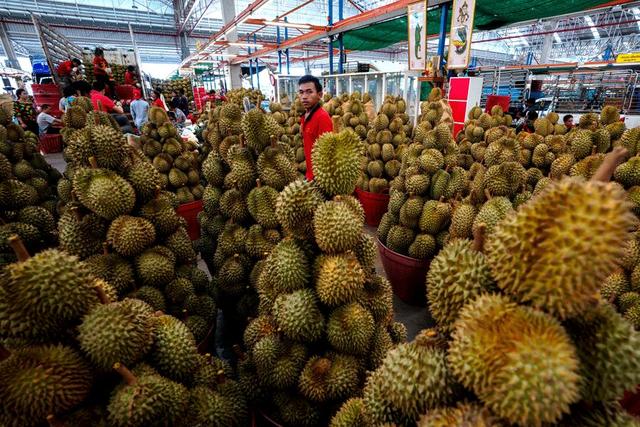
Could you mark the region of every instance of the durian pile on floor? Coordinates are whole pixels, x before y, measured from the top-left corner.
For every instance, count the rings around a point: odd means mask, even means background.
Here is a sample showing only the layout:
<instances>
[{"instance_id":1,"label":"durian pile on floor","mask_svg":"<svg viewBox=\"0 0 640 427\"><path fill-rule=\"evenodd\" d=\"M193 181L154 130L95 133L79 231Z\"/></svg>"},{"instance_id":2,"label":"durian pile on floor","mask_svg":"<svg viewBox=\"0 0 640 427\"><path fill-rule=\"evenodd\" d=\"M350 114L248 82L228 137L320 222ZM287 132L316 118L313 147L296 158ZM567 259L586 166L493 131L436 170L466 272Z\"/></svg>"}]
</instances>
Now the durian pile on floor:
<instances>
[{"instance_id":1,"label":"durian pile on floor","mask_svg":"<svg viewBox=\"0 0 640 427\"><path fill-rule=\"evenodd\" d=\"M496 225L492 234L485 237L485 224L476 227L474 241L463 238L451 239L432 261L426 282L429 308L438 326L434 329L421 332L414 341L389 351L378 369L369 376L362 397L347 401L333 420L332 426L373 426L386 425L409 426L504 426L636 426L640 423L621 409L618 402L625 390L634 390L640 382L640 335L599 293L606 277L615 272L625 255L638 261L638 252L629 253L625 245L635 239L630 232L638 223L624 192L617 184L566 177L551 183L540 193ZM596 178L607 179L625 150L617 150L610 154Z\"/></svg>"},{"instance_id":2,"label":"durian pile on floor","mask_svg":"<svg viewBox=\"0 0 640 427\"><path fill-rule=\"evenodd\" d=\"M215 146L203 165L203 173L208 182L203 199L204 211L198 216L203 235L197 245L203 258L207 262L218 296L217 300L225 316L225 325L237 330L235 334L226 328L225 335L239 343L247 318L256 316L258 298L253 281L256 262L266 257L281 239L282 233L274 214L277 195L286 185L297 178L294 155L288 144L277 141L282 132L273 115L266 114L260 109L253 109L243 115L234 103L225 103L220 109L220 118L218 127L228 135L219 145ZM222 118L242 116L239 121L227 122ZM228 147L224 141L234 141Z\"/></svg>"},{"instance_id":3,"label":"durian pile on floor","mask_svg":"<svg viewBox=\"0 0 640 427\"><path fill-rule=\"evenodd\" d=\"M408 135L412 134L412 127L406 109L406 102L401 98L387 97L384 102L366 135L367 147L366 156L367 160L357 186L364 191L369 191L375 193L386 193L389 189L389 184L400 173L402 154L411 141Z\"/></svg>"},{"instance_id":4,"label":"durian pile on floor","mask_svg":"<svg viewBox=\"0 0 640 427\"><path fill-rule=\"evenodd\" d=\"M359 160L364 148L358 136L346 130L338 134L329 132L316 141L312 154L315 178L313 182L298 180L287 185L277 197L275 215L286 236L255 269L252 275L257 285L260 300L258 315L248 326L244 334L244 348L238 368L240 382L253 406L260 407L285 426L325 426L341 402L360 394L367 370L374 369L380 364L387 351L407 338L404 326L393 322L392 293L389 283L375 273L374 260L376 252L375 242L363 232L364 213L358 201L351 196L359 175Z\"/></svg>"},{"instance_id":5,"label":"durian pile on floor","mask_svg":"<svg viewBox=\"0 0 640 427\"><path fill-rule=\"evenodd\" d=\"M55 187L61 174L49 165L37 149L38 143L37 137L30 132L26 132L19 126L11 122L13 111L13 103L9 101L0 105L0 223L0 266L15 261L15 257L6 240L13 234L19 235L30 251L35 252L57 244L56 221L58 217L56 191Z\"/></svg>"},{"instance_id":6,"label":"durian pile on floor","mask_svg":"<svg viewBox=\"0 0 640 427\"><path fill-rule=\"evenodd\" d=\"M297 96L283 123L279 121L280 117L276 117L276 121L283 126L284 131L281 137L281 141L289 145L294 152L298 172L303 176L306 172L306 166L304 149L302 136L300 132L300 118L305 111L304 107ZM284 115L286 112L279 110L282 106L277 103L275 113L273 109L272 110L275 117L277 113Z\"/></svg>"},{"instance_id":7,"label":"durian pile on floor","mask_svg":"<svg viewBox=\"0 0 640 427\"><path fill-rule=\"evenodd\" d=\"M161 182L161 187L175 193L180 204L201 200L204 187L201 183L200 172L200 161L197 146L191 142L182 140L175 126L171 123L165 110L153 106L149 111L149 120L141 129L140 145L143 152L151 161L160 174Z\"/></svg>"},{"instance_id":8,"label":"durian pile on floor","mask_svg":"<svg viewBox=\"0 0 640 427\"><path fill-rule=\"evenodd\" d=\"M31 257L17 237L9 240L20 261L4 267L0 277L0 425L17 427L62 426L86 427L93 426L128 427L217 425L226 426L242 426L247 424L248 411L245 399L230 367L220 360L198 354L195 339L184 323L174 317L164 314L145 302L130 297L117 302L117 289L94 275L89 265L59 249L49 249Z\"/></svg>"},{"instance_id":9,"label":"durian pile on floor","mask_svg":"<svg viewBox=\"0 0 640 427\"><path fill-rule=\"evenodd\" d=\"M496 105L488 115L477 108L471 110L463 132L459 133L457 143L452 140L449 126L443 122L426 132L418 126L414 135L414 142L405 150L400 174L391 184L389 207L378 228L380 240L392 250L417 258L428 259L452 237L472 238L473 229L481 222L486 224L487 234L491 234L496 223L551 182L567 175L590 178L601 163L606 152L619 145L630 147L628 155L635 155L640 133L636 129L625 130L614 107L605 107L600 117L594 114L583 115L579 126L567 133L563 125L557 125L558 115L554 113L535 122L536 133L521 132L518 136L510 126L511 118ZM631 158L619 167L615 178L630 189L629 196L633 198L636 183L632 180L623 183L635 160Z\"/></svg>"},{"instance_id":10,"label":"durian pile on floor","mask_svg":"<svg viewBox=\"0 0 640 427\"><path fill-rule=\"evenodd\" d=\"M92 105L83 102L85 98L78 98L77 103L65 113L75 117L76 128L65 133L67 166L64 176L58 183L58 194L64 206L58 225L60 248L70 254L82 259L91 273L113 286L118 298L135 297L144 300L153 308L180 317L193 332L198 342L204 339L215 324L215 304L206 274L195 267L196 255L186 230L184 220L174 212L179 203L174 193L160 190L162 181L159 173L141 151L127 144L120 130L111 126L106 114L84 110Z\"/></svg>"},{"instance_id":11,"label":"durian pile on floor","mask_svg":"<svg viewBox=\"0 0 640 427\"><path fill-rule=\"evenodd\" d=\"M265 98L261 91L257 89L239 88L241 89L237 89L229 90L225 95L228 101L235 104L240 107L243 107L243 100L246 96L250 103L255 107L259 108L261 103Z\"/></svg>"}]
</instances>

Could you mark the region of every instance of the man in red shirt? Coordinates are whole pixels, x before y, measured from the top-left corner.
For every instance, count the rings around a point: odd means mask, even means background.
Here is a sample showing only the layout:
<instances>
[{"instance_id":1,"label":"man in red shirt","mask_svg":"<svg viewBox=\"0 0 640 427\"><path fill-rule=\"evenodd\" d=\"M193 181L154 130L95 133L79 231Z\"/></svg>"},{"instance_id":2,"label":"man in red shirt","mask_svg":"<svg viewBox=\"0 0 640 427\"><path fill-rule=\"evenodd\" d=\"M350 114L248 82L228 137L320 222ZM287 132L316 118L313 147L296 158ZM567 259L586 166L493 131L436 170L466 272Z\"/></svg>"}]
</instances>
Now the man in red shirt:
<instances>
[{"instance_id":1,"label":"man in red shirt","mask_svg":"<svg viewBox=\"0 0 640 427\"><path fill-rule=\"evenodd\" d=\"M94 52L93 65L94 77L95 81L103 82L105 86L109 86L110 94L111 97L115 97L115 82L111 78L111 69L108 63L104 57L104 51L100 48L96 48Z\"/></svg>"},{"instance_id":2,"label":"man in red shirt","mask_svg":"<svg viewBox=\"0 0 640 427\"><path fill-rule=\"evenodd\" d=\"M80 60L74 57L73 59L61 62L58 66L56 71L63 84L63 88L64 87L71 85L73 81L72 74L73 70L78 68L81 64Z\"/></svg>"},{"instance_id":3,"label":"man in red shirt","mask_svg":"<svg viewBox=\"0 0 640 427\"><path fill-rule=\"evenodd\" d=\"M311 75L305 75L299 79L299 93L300 99L306 111L301 117L300 125L303 138L304 149L306 164L306 179L310 181L313 180L313 166L311 160L311 153L313 146L320 135L324 133L333 131L333 125L330 115L320 106L320 101L322 97L322 86L317 78Z\"/></svg>"},{"instance_id":4,"label":"man in red shirt","mask_svg":"<svg viewBox=\"0 0 640 427\"><path fill-rule=\"evenodd\" d=\"M90 98L95 111L101 111L109 113L114 113L123 114L123 109L115 104L114 101L105 95L105 84L100 81L95 81L92 86L92 89L90 93Z\"/></svg>"},{"instance_id":5,"label":"man in red shirt","mask_svg":"<svg viewBox=\"0 0 640 427\"><path fill-rule=\"evenodd\" d=\"M136 86L138 84L138 80L137 76L136 69L133 65L129 65L126 70L124 76L124 84Z\"/></svg>"}]
</instances>

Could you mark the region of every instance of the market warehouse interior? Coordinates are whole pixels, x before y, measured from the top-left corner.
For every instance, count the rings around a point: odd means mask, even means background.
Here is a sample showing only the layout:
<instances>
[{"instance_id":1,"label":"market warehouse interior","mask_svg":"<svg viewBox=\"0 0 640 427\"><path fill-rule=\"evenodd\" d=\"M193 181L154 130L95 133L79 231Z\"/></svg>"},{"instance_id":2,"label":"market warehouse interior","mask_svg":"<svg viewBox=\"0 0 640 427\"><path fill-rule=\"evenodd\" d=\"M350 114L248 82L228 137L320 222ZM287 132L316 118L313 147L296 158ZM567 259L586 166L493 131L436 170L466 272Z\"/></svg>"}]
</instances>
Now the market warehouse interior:
<instances>
[{"instance_id":1,"label":"market warehouse interior","mask_svg":"<svg viewBox=\"0 0 640 427\"><path fill-rule=\"evenodd\" d=\"M276 426L295 427L462 426L640 426L640 1L577 0L570 2L448 0L132 0L7 0L0 14L0 424L19 427Z\"/></svg>"}]
</instances>

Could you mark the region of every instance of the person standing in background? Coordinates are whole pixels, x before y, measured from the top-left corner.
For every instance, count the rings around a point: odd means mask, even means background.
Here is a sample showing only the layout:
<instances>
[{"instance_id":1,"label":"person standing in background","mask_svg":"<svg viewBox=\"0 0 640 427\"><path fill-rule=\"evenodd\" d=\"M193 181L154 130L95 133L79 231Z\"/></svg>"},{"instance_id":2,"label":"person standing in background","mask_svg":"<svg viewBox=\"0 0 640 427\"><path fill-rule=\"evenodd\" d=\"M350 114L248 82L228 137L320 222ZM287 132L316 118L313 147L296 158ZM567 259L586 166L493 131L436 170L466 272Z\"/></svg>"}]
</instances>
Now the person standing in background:
<instances>
[{"instance_id":1,"label":"person standing in background","mask_svg":"<svg viewBox=\"0 0 640 427\"><path fill-rule=\"evenodd\" d=\"M573 120L573 116L569 114L568 114L563 117L563 122L567 130L571 130L574 126Z\"/></svg>"},{"instance_id":2,"label":"person standing in background","mask_svg":"<svg viewBox=\"0 0 640 427\"><path fill-rule=\"evenodd\" d=\"M180 88L179 91L179 102L178 107L182 110L185 115L189 115L189 101L187 97L186 98L184 89Z\"/></svg>"},{"instance_id":3,"label":"person standing in background","mask_svg":"<svg viewBox=\"0 0 640 427\"><path fill-rule=\"evenodd\" d=\"M14 109L15 115L20 125L24 130L28 130L38 135L39 131L36 116L36 110L26 90L21 88L16 91L17 100L14 104Z\"/></svg>"},{"instance_id":4,"label":"person standing in background","mask_svg":"<svg viewBox=\"0 0 640 427\"><path fill-rule=\"evenodd\" d=\"M148 117L149 103L141 97L139 93L134 94L135 99L131 102L130 107L130 111L134 122L138 131L141 131L143 125L148 121Z\"/></svg>"},{"instance_id":5,"label":"person standing in background","mask_svg":"<svg viewBox=\"0 0 640 427\"><path fill-rule=\"evenodd\" d=\"M186 120L186 116L182 110L177 106L177 102L171 101L169 105L170 107L169 112L173 122L178 128L183 128Z\"/></svg>"},{"instance_id":6,"label":"person standing in background","mask_svg":"<svg viewBox=\"0 0 640 427\"><path fill-rule=\"evenodd\" d=\"M58 106L60 111L65 112L70 107L72 102L75 98L76 90L73 85L69 85L64 87L63 92L63 97L59 100L59 104Z\"/></svg>"},{"instance_id":7,"label":"person standing in background","mask_svg":"<svg viewBox=\"0 0 640 427\"><path fill-rule=\"evenodd\" d=\"M312 149L318 137L324 133L333 131L333 123L328 113L321 107L320 102L323 94L322 90L322 86L317 78L311 75L305 75L298 80L300 99L305 109L305 113L301 117L300 124L303 141L306 165L306 179L309 181L313 180L313 166L311 160L311 155Z\"/></svg>"},{"instance_id":8,"label":"person standing in background","mask_svg":"<svg viewBox=\"0 0 640 427\"><path fill-rule=\"evenodd\" d=\"M151 96L151 101L152 99L151 105L157 107L167 110L166 106L161 97L161 92L156 89L152 91Z\"/></svg>"},{"instance_id":9,"label":"person standing in background","mask_svg":"<svg viewBox=\"0 0 640 427\"><path fill-rule=\"evenodd\" d=\"M124 84L128 85L137 86L138 84L138 79L136 71L136 69L133 65L129 65L126 69L124 76Z\"/></svg>"},{"instance_id":10,"label":"person standing in background","mask_svg":"<svg viewBox=\"0 0 640 427\"><path fill-rule=\"evenodd\" d=\"M93 64L94 70L94 77L96 82L102 82L104 85L109 87L110 94L111 98L115 98L115 82L111 78L111 70L108 63L104 57L104 51L100 48L96 48L94 52Z\"/></svg>"},{"instance_id":11,"label":"person standing in background","mask_svg":"<svg viewBox=\"0 0 640 427\"><path fill-rule=\"evenodd\" d=\"M73 77L74 73L77 73L77 69L81 66L81 62L78 58L73 58L73 59L61 62L58 66L56 71L59 77L64 88L69 87L74 81Z\"/></svg>"}]
</instances>

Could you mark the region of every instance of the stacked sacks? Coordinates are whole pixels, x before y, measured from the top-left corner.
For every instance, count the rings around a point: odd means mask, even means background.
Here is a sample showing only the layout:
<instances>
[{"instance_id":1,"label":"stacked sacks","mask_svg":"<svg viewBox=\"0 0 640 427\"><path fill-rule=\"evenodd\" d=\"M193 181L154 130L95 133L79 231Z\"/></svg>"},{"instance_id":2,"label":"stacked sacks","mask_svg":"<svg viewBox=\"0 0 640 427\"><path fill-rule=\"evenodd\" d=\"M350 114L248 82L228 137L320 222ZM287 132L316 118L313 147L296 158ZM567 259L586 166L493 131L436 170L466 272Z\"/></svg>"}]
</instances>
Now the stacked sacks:
<instances>
[{"instance_id":1,"label":"stacked sacks","mask_svg":"<svg viewBox=\"0 0 640 427\"><path fill-rule=\"evenodd\" d=\"M282 131L272 115L265 114L261 109L253 109L243 115L241 122L242 142L232 146L224 153L222 144L217 151L211 152L203 165L203 172L208 182L204 197L204 212L200 214L199 219L203 232L198 247L212 274L218 302L225 316L225 324L229 327L224 335L235 341L240 336L247 318L255 316L258 303L255 281L263 260L281 239L282 233L275 216L275 204L278 192L297 177L294 156L288 144L277 141Z\"/></svg>"},{"instance_id":2,"label":"stacked sacks","mask_svg":"<svg viewBox=\"0 0 640 427\"><path fill-rule=\"evenodd\" d=\"M50 249L31 257L15 235L11 241L19 261L3 268L0 284L0 320L3 325L0 335L0 420L3 425L28 426L53 425L166 426L195 425L207 419L226 419L225 425L245 425L248 414L246 403L230 368L220 360L198 354L195 339L184 324L172 316L162 314L143 301L131 298L116 302L116 290L108 283L95 277L89 266L75 257L57 249Z\"/></svg>"},{"instance_id":3,"label":"stacked sacks","mask_svg":"<svg viewBox=\"0 0 640 427\"><path fill-rule=\"evenodd\" d=\"M363 163L363 171L358 183L358 188L375 193L383 193L388 191L390 182L397 177L400 171L402 154L410 141L407 136L411 134L411 127L406 109L406 102L400 98L387 97L378 114L371 124L371 128L367 131L366 140L368 144L366 152L367 158L366 164Z\"/></svg>"},{"instance_id":4,"label":"stacked sacks","mask_svg":"<svg viewBox=\"0 0 640 427\"><path fill-rule=\"evenodd\" d=\"M361 391L366 369L376 369L387 351L406 338L406 329L392 321L391 290L389 283L374 272L375 243L363 233L364 214L357 200L351 196L358 177L358 161L364 150L360 139L351 131L324 134L315 144L312 155L316 176L313 182L298 180L287 185L276 200L276 217L286 236L261 264L257 284L260 301L258 316L250 322L244 334L245 353L239 365L240 382L247 385L246 391L256 405L272 408L279 422L288 426L314 426L327 424L338 403L357 396Z\"/></svg>"},{"instance_id":5,"label":"stacked sacks","mask_svg":"<svg viewBox=\"0 0 640 427\"><path fill-rule=\"evenodd\" d=\"M114 287L117 298L134 297L145 300L152 308L181 317L200 342L214 326L216 309L206 275L195 266L196 256L182 219L174 212L180 203L172 192L161 191L162 183L159 173L141 151L127 144L122 134L107 126L88 121L86 127L68 135L67 146L70 161L67 165L65 182L58 185L60 199L66 204L58 224L59 240L61 249L84 260L93 275L109 283ZM96 122L105 113L93 113Z\"/></svg>"},{"instance_id":6,"label":"stacked sacks","mask_svg":"<svg viewBox=\"0 0 640 427\"><path fill-rule=\"evenodd\" d=\"M497 225L493 234L484 240L484 225L478 228L475 240L454 239L432 261L427 281L429 308L437 323L437 330L420 334L413 343L389 351L380 368L370 375L364 390L359 425L415 425L421 411L424 415L420 426L467 425L461 420L474 420L474 425L637 425L616 403L625 390L634 390L640 380L640 336L610 304L596 296L607 275L614 273L623 257L626 244L634 240L628 231L636 222L623 191L615 184L585 181L579 178L565 178L552 184ZM354 408L344 407L339 414L354 416Z\"/></svg>"},{"instance_id":7,"label":"stacked sacks","mask_svg":"<svg viewBox=\"0 0 640 427\"><path fill-rule=\"evenodd\" d=\"M56 186L61 174L51 167L39 152L37 138L30 132L26 132L19 126L11 122L12 112L0 118L0 163L0 265L15 260L13 253L7 243L7 238L14 234L18 234L29 250L35 252L56 244L57 240L56 222L58 215L57 209Z\"/></svg>"},{"instance_id":8,"label":"stacked sacks","mask_svg":"<svg viewBox=\"0 0 640 427\"><path fill-rule=\"evenodd\" d=\"M142 151L149 159L160 174L162 188L175 193L181 204L201 199L204 188L201 183L200 172L200 161L197 147L189 141L183 141L163 109L153 106L149 111L149 121L143 126L140 141Z\"/></svg>"}]
</instances>

